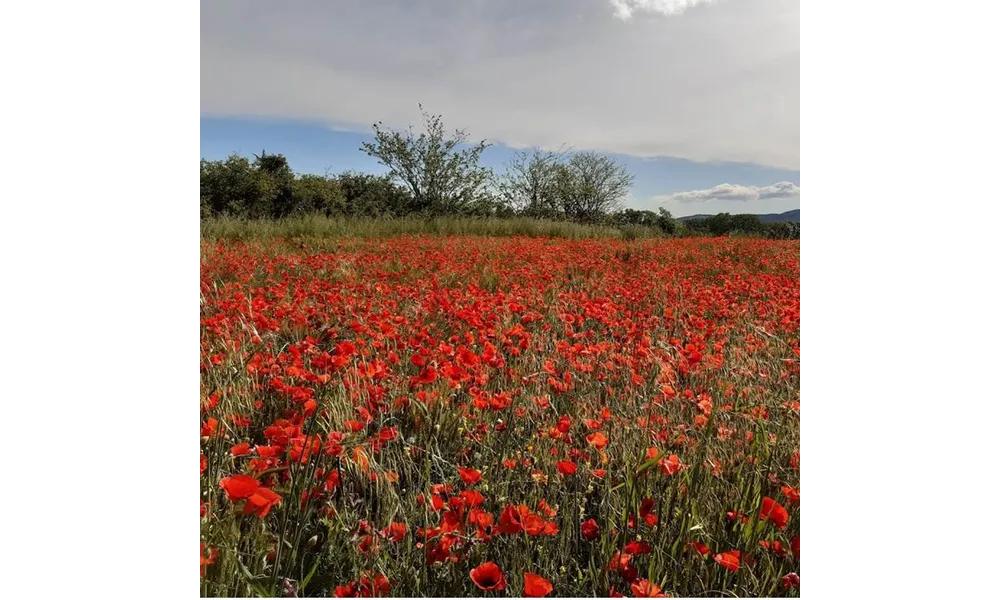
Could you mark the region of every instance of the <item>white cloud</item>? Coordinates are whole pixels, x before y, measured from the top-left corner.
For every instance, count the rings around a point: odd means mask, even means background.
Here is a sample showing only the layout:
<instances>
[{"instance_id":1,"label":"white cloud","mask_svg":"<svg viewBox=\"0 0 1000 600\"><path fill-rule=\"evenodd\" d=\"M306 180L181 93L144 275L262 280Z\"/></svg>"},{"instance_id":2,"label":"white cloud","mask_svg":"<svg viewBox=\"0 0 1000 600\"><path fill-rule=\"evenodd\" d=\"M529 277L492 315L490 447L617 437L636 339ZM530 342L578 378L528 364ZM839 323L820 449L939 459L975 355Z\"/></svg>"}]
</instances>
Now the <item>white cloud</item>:
<instances>
[{"instance_id":1,"label":"white cloud","mask_svg":"<svg viewBox=\"0 0 1000 600\"><path fill-rule=\"evenodd\" d=\"M660 203L702 203L712 201L730 201L745 202L761 200L798 200L800 196L800 187L791 182L784 181L761 187L727 184L722 184L709 189L686 191L652 197L652 201Z\"/></svg>"},{"instance_id":2,"label":"white cloud","mask_svg":"<svg viewBox=\"0 0 1000 600\"><path fill-rule=\"evenodd\" d=\"M608 0L436 0L432 2L351 0L282 2L217 0L201 4L201 111L206 116L296 119L365 132L379 119L392 128L419 124L418 102L444 117L445 126L467 128L471 135L515 146L570 147L647 157L668 156L699 161L734 161L798 170L799 161L799 0L745 0L715 3L711 10L691 10L668 19L617 19ZM631 13L642 10L664 11L683 3L618 1Z\"/></svg>"},{"instance_id":3,"label":"white cloud","mask_svg":"<svg viewBox=\"0 0 1000 600\"><path fill-rule=\"evenodd\" d=\"M717 0L608 0L615 9L614 16L622 20L630 20L635 12L647 12L656 13L666 16L672 16L681 14L689 8L701 4L708 4Z\"/></svg>"}]
</instances>

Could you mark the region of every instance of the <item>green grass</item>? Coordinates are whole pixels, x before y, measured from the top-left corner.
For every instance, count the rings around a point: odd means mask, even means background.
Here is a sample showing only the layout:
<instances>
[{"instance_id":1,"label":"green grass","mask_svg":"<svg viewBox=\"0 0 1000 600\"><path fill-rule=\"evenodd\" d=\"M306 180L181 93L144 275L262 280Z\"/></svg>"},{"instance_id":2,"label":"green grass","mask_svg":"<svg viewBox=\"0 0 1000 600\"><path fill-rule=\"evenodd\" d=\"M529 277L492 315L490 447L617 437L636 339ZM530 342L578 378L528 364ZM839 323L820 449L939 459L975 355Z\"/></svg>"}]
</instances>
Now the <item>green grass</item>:
<instances>
[{"instance_id":1,"label":"green grass","mask_svg":"<svg viewBox=\"0 0 1000 600\"><path fill-rule=\"evenodd\" d=\"M225 217L212 218L201 221L201 238L207 240L223 239L238 240L303 237L340 238L380 238L404 235L482 236L497 237L523 236L528 237L547 237L569 239L634 239L658 237L660 233L652 228L637 226L617 227L525 218L510 219L447 217L428 219L408 218L384 219L329 217L310 215L279 220L250 220Z\"/></svg>"}]
</instances>

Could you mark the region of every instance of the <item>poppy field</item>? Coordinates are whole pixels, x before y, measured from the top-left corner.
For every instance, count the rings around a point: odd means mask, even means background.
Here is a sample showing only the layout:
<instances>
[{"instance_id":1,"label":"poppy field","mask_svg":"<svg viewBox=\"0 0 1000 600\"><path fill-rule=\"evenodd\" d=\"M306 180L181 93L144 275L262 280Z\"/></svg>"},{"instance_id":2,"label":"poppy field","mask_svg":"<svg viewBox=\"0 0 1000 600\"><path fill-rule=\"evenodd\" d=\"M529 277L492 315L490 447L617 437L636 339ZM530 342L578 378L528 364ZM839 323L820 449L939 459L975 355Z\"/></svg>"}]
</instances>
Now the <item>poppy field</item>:
<instances>
[{"instance_id":1,"label":"poppy field","mask_svg":"<svg viewBox=\"0 0 1000 600\"><path fill-rule=\"evenodd\" d=\"M200 580L202 596L367 597L642 597L799 596L799 241L727 238L646 240L403 236L381 239L201 241Z\"/></svg>"}]
</instances>

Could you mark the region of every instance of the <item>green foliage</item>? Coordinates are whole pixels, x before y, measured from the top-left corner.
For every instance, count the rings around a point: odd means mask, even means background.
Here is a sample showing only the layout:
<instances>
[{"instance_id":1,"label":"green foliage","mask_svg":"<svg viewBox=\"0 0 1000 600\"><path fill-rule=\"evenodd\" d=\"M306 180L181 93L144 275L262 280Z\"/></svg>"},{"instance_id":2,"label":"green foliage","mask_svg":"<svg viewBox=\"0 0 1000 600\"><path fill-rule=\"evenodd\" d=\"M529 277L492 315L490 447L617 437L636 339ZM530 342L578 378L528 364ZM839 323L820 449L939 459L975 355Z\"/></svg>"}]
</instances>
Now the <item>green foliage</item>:
<instances>
[{"instance_id":1,"label":"green foliage","mask_svg":"<svg viewBox=\"0 0 1000 600\"><path fill-rule=\"evenodd\" d=\"M345 208L342 214L354 217L388 217L405 215L409 209L410 195L405 189L393 183L391 176L379 176L349 171L341 174L336 179L345 199Z\"/></svg>"},{"instance_id":2,"label":"green foliage","mask_svg":"<svg viewBox=\"0 0 1000 600\"><path fill-rule=\"evenodd\" d=\"M609 157L592 152L581 152L573 155L568 162L558 165L556 169L557 193L562 214L567 218L574 221L591 223L600 221L605 216L621 209L635 177L628 172L626 168Z\"/></svg>"},{"instance_id":3,"label":"green foliage","mask_svg":"<svg viewBox=\"0 0 1000 600\"><path fill-rule=\"evenodd\" d=\"M762 224L758 216L747 214L739 214L731 217L731 224L734 231L745 233L757 232L762 230Z\"/></svg>"},{"instance_id":4,"label":"green foliage","mask_svg":"<svg viewBox=\"0 0 1000 600\"><path fill-rule=\"evenodd\" d=\"M711 217L689 220L677 223L676 234L686 236L741 236L764 237L770 239L800 239L800 224L791 222L775 222L769 223L761 222L758 216L745 214L731 215L727 213L722 213Z\"/></svg>"},{"instance_id":5,"label":"green foliage","mask_svg":"<svg viewBox=\"0 0 1000 600\"><path fill-rule=\"evenodd\" d=\"M662 234L671 235L675 233L677 225L670 212L660 207L658 212L643 210L626 209L612 214L609 218L612 224L619 227L626 226L639 226L657 230Z\"/></svg>"},{"instance_id":6,"label":"green foliage","mask_svg":"<svg viewBox=\"0 0 1000 600\"><path fill-rule=\"evenodd\" d=\"M224 161L201 161L201 200L203 209L208 215L243 214L246 206L258 203L261 195L260 178L248 159L234 154Z\"/></svg>"},{"instance_id":7,"label":"green foliage","mask_svg":"<svg viewBox=\"0 0 1000 600\"><path fill-rule=\"evenodd\" d=\"M796 222L778 222L774 223L765 223L764 236L770 239L800 239L800 223Z\"/></svg>"},{"instance_id":8,"label":"green foliage","mask_svg":"<svg viewBox=\"0 0 1000 600\"><path fill-rule=\"evenodd\" d=\"M511 212L525 216L541 218L556 218L561 216L561 203L559 197L559 188L558 171L564 157L559 153L543 151L536 148L530 153L523 151L517 152L507 165L505 171L498 178L498 194L502 202Z\"/></svg>"},{"instance_id":9,"label":"green foliage","mask_svg":"<svg viewBox=\"0 0 1000 600\"><path fill-rule=\"evenodd\" d=\"M375 142L363 142L361 150L388 168L393 177L407 187L411 195L408 213L427 215L467 214L483 200L491 174L489 170L479 165L480 155L490 145L484 140L470 147L460 148L469 139L465 130L456 130L450 135L446 134L440 115L430 115L421 107L425 131L416 136L410 128L407 132L392 131L383 128L381 123L374 124Z\"/></svg>"},{"instance_id":10,"label":"green foliage","mask_svg":"<svg viewBox=\"0 0 1000 600\"><path fill-rule=\"evenodd\" d=\"M297 200L294 194L295 177L283 155L267 155L264 151L251 162L247 158L233 155L224 161L201 161L201 199L203 216L230 215L251 218L278 218L289 215L296 211Z\"/></svg>"},{"instance_id":11,"label":"green foliage","mask_svg":"<svg viewBox=\"0 0 1000 600\"><path fill-rule=\"evenodd\" d=\"M331 216L344 214L347 207L347 201L339 180L316 175L306 174L294 179L292 186L293 210L286 214L301 214L316 213Z\"/></svg>"},{"instance_id":12,"label":"green foliage","mask_svg":"<svg viewBox=\"0 0 1000 600\"><path fill-rule=\"evenodd\" d=\"M256 156L253 165L256 171L263 190L260 204L254 207L252 216L263 217L272 216L281 217L289 215L295 212L296 204L293 194L294 175L285 157L279 154L268 155L264 150L261 155Z\"/></svg>"},{"instance_id":13,"label":"green foliage","mask_svg":"<svg viewBox=\"0 0 1000 600\"><path fill-rule=\"evenodd\" d=\"M710 233L715 236L720 236L734 230L734 227L731 215L728 213L720 213L707 219L708 228Z\"/></svg>"},{"instance_id":14,"label":"green foliage","mask_svg":"<svg viewBox=\"0 0 1000 600\"><path fill-rule=\"evenodd\" d=\"M507 165L505 172L499 178L498 187L500 200L514 212L526 216L564 219L585 223L599 223L620 210L634 180L626 168L609 157L592 152L582 152L568 156L563 152L550 152L536 149L529 153L519 151ZM637 223L626 219L623 223L651 226L650 223Z\"/></svg>"},{"instance_id":15,"label":"green foliage","mask_svg":"<svg viewBox=\"0 0 1000 600\"><path fill-rule=\"evenodd\" d=\"M673 217L669 211L661 207L658 210L658 225L666 234L673 235L678 229L677 221Z\"/></svg>"}]
</instances>

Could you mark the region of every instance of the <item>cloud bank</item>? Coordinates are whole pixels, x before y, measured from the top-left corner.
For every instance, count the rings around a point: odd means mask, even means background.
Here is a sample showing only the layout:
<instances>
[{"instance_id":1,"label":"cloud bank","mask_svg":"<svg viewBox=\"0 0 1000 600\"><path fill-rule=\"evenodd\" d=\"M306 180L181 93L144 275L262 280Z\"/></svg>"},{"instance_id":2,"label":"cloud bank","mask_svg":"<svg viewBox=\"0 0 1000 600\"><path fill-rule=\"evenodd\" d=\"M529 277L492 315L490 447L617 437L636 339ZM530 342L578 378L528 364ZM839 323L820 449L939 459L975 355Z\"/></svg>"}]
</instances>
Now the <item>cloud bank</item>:
<instances>
[{"instance_id":1,"label":"cloud bank","mask_svg":"<svg viewBox=\"0 0 1000 600\"><path fill-rule=\"evenodd\" d=\"M710 4L717 0L609 0L615 10L614 16L624 21L630 20L635 12L647 12L660 14L666 16L672 16L681 14L691 7L701 4Z\"/></svg>"},{"instance_id":2,"label":"cloud bank","mask_svg":"<svg viewBox=\"0 0 1000 600\"><path fill-rule=\"evenodd\" d=\"M744 202L763 200L793 200L797 201L800 197L800 187L791 182L784 181L761 187L726 184L722 184L708 189L687 191L663 195L655 196L652 201L665 204L670 203L702 203L711 201Z\"/></svg>"},{"instance_id":3,"label":"cloud bank","mask_svg":"<svg viewBox=\"0 0 1000 600\"><path fill-rule=\"evenodd\" d=\"M799 0L738 0L690 9L698 2L674 0L445 0L420 2L397 0L299 0L279 3L259 0L216 0L201 3L201 111L207 117L295 120L368 133L379 119L392 128L419 124L418 101L432 112L442 114L446 127L466 128L474 138L485 138L514 147L571 147L643 157L672 157L705 162L741 162L793 170L799 169ZM638 18L638 12L674 15L669 18Z\"/></svg>"}]
</instances>

